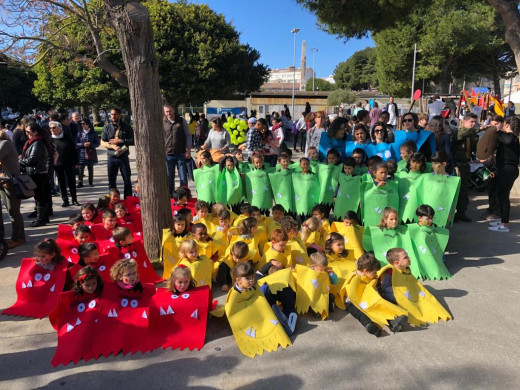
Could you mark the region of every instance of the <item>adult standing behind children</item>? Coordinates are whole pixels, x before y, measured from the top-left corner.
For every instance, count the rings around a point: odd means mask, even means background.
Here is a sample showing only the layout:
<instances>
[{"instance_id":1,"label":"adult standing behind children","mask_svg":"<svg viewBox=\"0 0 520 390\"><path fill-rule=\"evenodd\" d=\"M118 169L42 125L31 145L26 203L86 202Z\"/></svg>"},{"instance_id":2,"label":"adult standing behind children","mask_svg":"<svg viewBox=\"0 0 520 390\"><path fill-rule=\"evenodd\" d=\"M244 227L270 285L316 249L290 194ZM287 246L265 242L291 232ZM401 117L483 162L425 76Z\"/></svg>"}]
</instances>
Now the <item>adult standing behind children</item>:
<instances>
[{"instance_id":1,"label":"adult standing behind children","mask_svg":"<svg viewBox=\"0 0 520 390\"><path fill-rule=\"evenodd\" d=\"M175 173L175 168L177 167L181 187L188 185L186 160L191 158L191 136L189 131L189 127L185 119L178 115L174 107L168 104L163 106L164 113L163 124L165 135L166 159L170 196L173 196L174 191Z\"/></svg>"},{"instance_id":2,"label":"adult standing behind children","mask_svg":"<svg viewBox=\"0 0 520 390\"><path fill-rule=\"evenodd\" d=\"M107 167L109 184L108 189L117 188L117 177L118 171L120 171L124 182L124 197L132 196L131 170L129 160L129 146L134 145L134 132L131 126L121 120L121 110L117 108L113 108L110 112L111 121L104 126L101 137L101 146L107 148Z\"/></svg>"},{"instance_id":3,"label":"adult standing behind children","mask_svg":"<svg viewBox=\"0 0 520 390\"><path fill-rule=\"evenodd\" d=\"M398 107L396 103L394 102L394 98L390 97L389 101L390 102L386 104L384 111L385 111L389 113L389 119L388 123L395 128L397 123L397 119L399 116Z\"/></svg>"}]
</instances>

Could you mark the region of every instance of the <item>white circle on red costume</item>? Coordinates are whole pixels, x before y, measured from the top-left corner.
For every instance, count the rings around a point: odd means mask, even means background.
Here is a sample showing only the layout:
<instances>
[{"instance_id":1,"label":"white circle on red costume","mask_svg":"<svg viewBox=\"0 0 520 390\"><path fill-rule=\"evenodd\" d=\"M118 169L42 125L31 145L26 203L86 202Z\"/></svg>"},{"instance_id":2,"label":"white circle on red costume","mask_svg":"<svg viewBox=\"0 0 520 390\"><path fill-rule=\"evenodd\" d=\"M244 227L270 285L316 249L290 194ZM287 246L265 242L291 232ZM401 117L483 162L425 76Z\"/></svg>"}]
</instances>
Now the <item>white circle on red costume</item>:
<instances>
[{"instance_id":1,"label":"white circle on red costume","mask_svg":"<svg viewBox=\"0 0 520 390\"><path fill-rule=\"evenodd\" d=\"M34 279L37 281L41 281L42 279L42 275L41 273L37 273L36 275L35 273Z\"/></svg>"},{"instance_id":2,"label":"white circle on red costume","mask_svg":"<svg viewBox=\"0 0 520 390\"><path fill-rule=\"evenodd\" d=\"M85 311L86 307L84 303L80 303L81 304L78 304L77 309L78 313L79 311L80 313Z\"/></svg>"},{"instance_id":3,"label":"white circle on red costume","mask_svg":"<svg viewBox=\"0 0 520 390\"><path fill-rule=\"evenodd\" d=\"M43 278L45 282L46 281L49 281L51 277L51 274L47 273L49 274L45 274Z\"/></svg>"},{"instance_id":4,"label":"white circle on red costume","mask_svg":"<svg viewBox=\"0 0 520 390\"><path fill-rule=\"evenodd\" d=\"M126 307L128 306L128 299L124 298L121 301L121 306L125 308Z\"/></svg>"},{"instance_id":5,"label":"white circle on red costume","mask_svg":"<svg viewBox=\"0 0 520 390\"><path fill-rule=\"evenodd\" d=\"M76 254L78 254L78 249L76 248L72 248L71 251L71 253Z\"/></svg>"},{"instance_id":6,"label":"white circle on red costume","mask_svg":"<svg viewBox=\"0 0 520 390\"><path fill-rule=\"evenodd\" d=\"M96 307L97 303L95 300L91 300L88 305L88 307L92 309Z\"/></svg>"},{"instance_id":7,"label":"white circle on red costume","mask_svg":"<svg viewBox=\"0 0 520 390\"><path fill-rule=\"evenodd\" d=\"M134 299L130 302L130 306L133 308L139 307L138 306L138 301L135 299Z\"/></svg>"},{"instance_id":8,"label":"white circle on red costume","mask_svg":"<svg viewBox=\"0 0 520 390\"><path fill-rule=\"evenodd\" d=\"M104 265L102 265L99 267L99 271L105 271L106 270L106 266Z\"/></svg>"},{"instance_id":9,"label":"white circle on red costume","mask_svg":"<svg viewBox=\"0 0 520 390\"><path fill-rule=\"evenodd\" d=\"M190 294L184 293L186 294L182 294L182 298L187 299L190 297Z\"/></svg>"},{"instance_id":10,"label":"white circle on red costume","mask_svg":"<svg viewBox=\"0 0 520 390\"><path fill-rule=\"evenodd\" d=\"M131 257L132 256L128 253L127 253L125 254L124 255L125 259L130 259Z\"/></svg>"},{"instance_id":11,"label":"white circle on red costume","mask_svg":"<svg viewBox=\"0 0 520 390\"><path fill-rule=\"evenodd\" d=\"M174 294L172 294L171 297L173 299L177 299L180 297L178 295Z\"/></svg>"}]
</instances>

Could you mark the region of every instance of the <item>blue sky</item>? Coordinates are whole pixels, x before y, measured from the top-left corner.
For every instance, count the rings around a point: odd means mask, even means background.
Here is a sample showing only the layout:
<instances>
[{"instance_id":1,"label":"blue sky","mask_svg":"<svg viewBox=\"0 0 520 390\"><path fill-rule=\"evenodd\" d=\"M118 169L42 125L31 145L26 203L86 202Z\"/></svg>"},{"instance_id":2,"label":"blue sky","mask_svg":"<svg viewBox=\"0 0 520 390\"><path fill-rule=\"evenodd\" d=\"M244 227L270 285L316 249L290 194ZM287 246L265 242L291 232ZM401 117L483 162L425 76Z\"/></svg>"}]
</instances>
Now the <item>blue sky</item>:
<instances>
[{"instance_id":1,"label":"blue sky","mask_svg":"<svg viewBox=\"0 0 520 390\"><path fill-rule=\"evenodd\" d=\"M372 39L350 40L346 43L341 39L320 30L316 24L317 18L308 11L296 3L296 0L265 0L261 1L241 0L192 0L193 3L206 4L215 11L225 15L227 21L232 23L235 28L241 35L241 42L249 44L261 53L261 62L272 68L284 68L293 65L293 34L289 31L296 26L301 30L297 35L297 67L299 67L302 40L306 40L307 54L307 67L312 67L312 55L311 48L317 48L318 52L315 56L315 61L317 77L326 77L332 74L337 64L347 59L355 52L374 45Z\"/></svg>"}]
</instances>

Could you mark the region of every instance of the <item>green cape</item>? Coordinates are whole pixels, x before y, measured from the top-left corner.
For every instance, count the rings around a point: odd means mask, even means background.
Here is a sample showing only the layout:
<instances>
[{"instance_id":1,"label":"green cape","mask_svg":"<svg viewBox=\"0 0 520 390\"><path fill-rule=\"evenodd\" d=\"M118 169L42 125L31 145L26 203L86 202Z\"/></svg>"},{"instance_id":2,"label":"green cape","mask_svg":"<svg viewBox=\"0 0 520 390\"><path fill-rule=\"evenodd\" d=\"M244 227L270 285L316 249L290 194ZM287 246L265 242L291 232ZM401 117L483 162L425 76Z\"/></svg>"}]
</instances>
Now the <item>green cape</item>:
<instances>
[{"instance_id":1,"label":"green cape","mask_svg":"<svg viewBox=\"0 0 520 390\"><path fill-rule=\"evenodd\" d=\"M197 199L205 201L209 203L217 203L217 181L219 173L219 166L220 165L216 164L210 167L207 166L194 170L193 174L197 192Z\"/></svg>"},{"instance_id":2,"label":"green cape","mask_svg":"<svg viewBox=\"0 0 520 390\"><path fill-rule=\"evenodd\" d=\"M434 209L435 213L433 222L438 226L443 227L453 223L453 220L460 189L460 178L455 176L435 175L431 174L423 174L418 185L418 198L419 204L428 204Z\"/></svg>"},{"instance_id":3,"label":"green cape","mask_svg":"<svg viewBox=\"0 0 520 390\"><path fill-rule=\"evenodd\" d=\"M297 214L305 216L312 214L312 208L318 203L319 191L319 184L318 175L314 174L309 174L303 175L300 173L293 173L292 178L292 186L294 190L295 208Z\"/></svg>"},{"instance_id":4,"label":"green cape","mask_svg":"<svg viewBox=\"0 0 520 390\"><path fill-rule=\"evenodd\" d=\"M400 220L404 222L404 223L417 221L416 211L419 205L418 200L418 185L420 182L421 173L402 171L404 172L397 173L399 194L399 214Z\"/></svg>"},{"instance_id":5,"label":"green cape","mask_svg":"<svg viewBox=\"0 0 520 390\"><path fill-rule=\"evenodd\" d=\"M217 201L226 205L235 205L241 202L243 197L243 186L242 179L238 170L235 168L231 173L225 168L219 175L217 181Z\"/></svg>"},{"instance_id":6,"label":"green cape","mask_svg":"<svg viewBox=\"0 0 520 390\"><path fill-rule=\"evenodd\" d=\"M252 206L256 206L262 210L270 210L273 204L273 198L270 184L268 174L265 170L254 169L245 174L245 195L248 201Z\"/></svg>"},{"instance_id":7,"label":"green cape","mask_svg":"<svg viewBox=\"0 0 520 390\"><path fill-rule=\"evenodd\" d=\"M361 176L353 176L340 173L338 180L339 188L336 197L334 208L334 215L336 218L343 219L346 212L351 210L357 213L360 202L360 196Z\"/></svg>"},{"instance_id":8,"label":"green cape","mask_svg":"<svg viewBox=\"0 0 520 390\"><path fill-rule=\"evenodd\" d=\"M334 201L334 193L337 187L339 175L343 168L342 164L336 165L318 164L318 171L319 185L320 189L318 202L324 204L328 205L332 205Z\"/></svg>"},{"instance_id":9,"label":"green cape","mask_svg":"<svg viewBox=\"0 0 520 390\"><path fill-rule=\"evenodd\" d=\"M375 186L373 181L371 182L362 183L361 208L361 212L365 227L368 226L375 226L379 225L383 211L385 207L392 207L398 210L399 208L399 201L398 184L396 180L388 180L384 186L378 187Z\"/></svg>"},{"instance_id":10,"label":"green cape","mask_svg":"<svg viewBox=\"0 0 520 390\"><path fill-rule=\"evenodd\" d=\"M451 274L443 263L443 257L449 238L449 232L446 228L431 226L433 227L420 226L416 223L407 225L409 234L413 247L413 252L408 252L411 258L411 265L418 264L414 268L419 270L416 274L411 266L412 275L418 278L433 280L440 279L438 280L451 278Z\"/></svg>"},{"instance_id":11,"label":"green cape","mask_svg":"<svg viewBox=\"0 0 520 390\"><path fill-rule=\"evenodd\" d=\"M287 170L268 174L270 184L272 189L274 202L283 206L286 212L295 210L294 203L294 194L292 182L292 171Z\"/></svg>"}]
</instances>

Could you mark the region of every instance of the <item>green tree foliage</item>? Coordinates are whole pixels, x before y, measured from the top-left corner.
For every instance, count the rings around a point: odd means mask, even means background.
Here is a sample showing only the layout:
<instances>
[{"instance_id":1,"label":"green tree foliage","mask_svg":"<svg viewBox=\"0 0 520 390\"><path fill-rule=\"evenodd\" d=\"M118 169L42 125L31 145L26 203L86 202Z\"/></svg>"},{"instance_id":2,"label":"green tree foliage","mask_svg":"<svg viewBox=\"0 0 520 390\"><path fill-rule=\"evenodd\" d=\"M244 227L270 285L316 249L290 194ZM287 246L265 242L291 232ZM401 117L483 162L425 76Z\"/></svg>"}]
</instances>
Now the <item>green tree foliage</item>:
<instances>
[{"instance_id":1,"label":"green tree foliage","mask_svg":"<svg viewBox=\"0 0 520 390\"><path fill-rule=\"evenodd\" d=\"M349 104L355 103L358 98L357 94L351 91L343 89L336 89L330 93L327 99L328 106L339 106L344 103Z\"/></svg>"},{"instance_id":2,"label":"green tree foliage","mask_svg":"<svg viewBox=\"0 0 520 390\"><path fill-rule=\"evenodd\" d=\"M229 97L236 93L247 93L257 90L268 76L268 69L265 65L258 63L260 56L259 52L249 46L240 43L239 34L231 24L227 22L222 14L217 14L206 5L179 3L170 3L165 0L155 0L144 3L150 11L152 23L154 27L154 40L159 59L159 70L161 90L164 97L171 103L202 103L211 99Z\"/></svg>"},{"instance_id":3,"label":"green tree foliage","mask_svg":"<svg viewBox=\"0 0 520 390\"><path fill-rule=\"evenodd\" d=\"M0 84L2 87L2 91L0 94L0 107L11 107L13 110L25 113L29 112L40 104L36 98L32 93L32 86L36 77L33 71L25 64L21 62L15 61L4 55L0 55Z\"/></svg>"},{"instance_id":4,"label":"green tree foliage","mask_svg":"<svg viewBox=\"0 0 520 390\"><path fill-rule=\"evenodd\" d=\"M329 82L326 80L319 78L315 78L314 81L314 90L317 91L331 91L337 88L337 85ZM311 77L306 83L306 91L313 91L313 80Z\"/></svg>"},{"instance_id":5,"label":"green tree foliage","mask_svg":"<svg viewBox=\"0 0 520 390\"><path fill-rule=\"evenodd\" d=\"M364 90L377 87L376 60L376 49L371 47L370 47L363 50L355 52L350 58L345 61L338 64L334 71L334 78L338 87L341 88L355 90Z\"/></svg>"}]
</instances>

